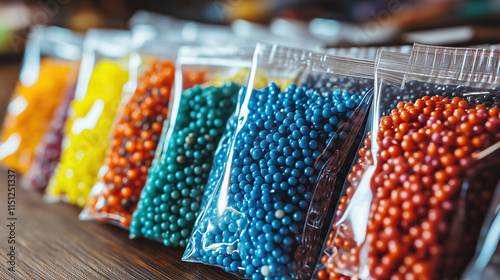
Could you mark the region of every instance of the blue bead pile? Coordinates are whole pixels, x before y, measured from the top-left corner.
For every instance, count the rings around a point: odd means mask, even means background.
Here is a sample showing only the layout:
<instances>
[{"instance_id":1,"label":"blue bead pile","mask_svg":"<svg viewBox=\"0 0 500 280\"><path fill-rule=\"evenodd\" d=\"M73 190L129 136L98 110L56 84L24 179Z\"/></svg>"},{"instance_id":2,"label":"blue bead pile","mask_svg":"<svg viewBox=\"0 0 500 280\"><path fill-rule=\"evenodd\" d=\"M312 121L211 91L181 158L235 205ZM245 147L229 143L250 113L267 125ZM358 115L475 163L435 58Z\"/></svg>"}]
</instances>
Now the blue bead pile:
<instances>
[{"instance_id":1,"label":"blue bead pile","mask_svg":"<svg viewBox=\"0 0 500 280\"><path fill-rule=\"evenodd\" d=\"M294 258L318 174L321 167L315 166L315 162L336 132L337 128L350 117L362 98L362 94L352 93L338 90L321 92L292 84L283 92L273 83L260 91L254 90L249 100L247 120L236 134L234 141L233 158L227 159L227 150L232 141L224 141L219 145L220 152L216 154L212 172L206 191L217 191L196 223L192 236L184 257L185 260L198 260L208 264L222 266L226 271L257 279L289 279L297 270ZM229 185L220 185L225 167L225 161L232 163Z\"/></svg>"}]
</instances>

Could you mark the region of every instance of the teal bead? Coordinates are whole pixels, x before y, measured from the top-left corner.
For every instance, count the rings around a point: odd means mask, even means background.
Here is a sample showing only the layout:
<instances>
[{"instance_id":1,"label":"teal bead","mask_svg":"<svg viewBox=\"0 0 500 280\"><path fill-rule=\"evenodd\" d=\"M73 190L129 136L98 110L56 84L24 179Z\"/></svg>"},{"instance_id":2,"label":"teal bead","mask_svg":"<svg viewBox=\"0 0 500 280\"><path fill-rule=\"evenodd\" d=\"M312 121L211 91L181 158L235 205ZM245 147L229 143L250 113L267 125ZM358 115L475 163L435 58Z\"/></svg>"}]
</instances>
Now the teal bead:
<instances>
[{"instance_id":1,"label":"teal bead","mask_svg":"<svg viewBox=\"0 0 500 280\"><path fill-rule=\"evenodd\" d=\"M190 212L185 215L185 219L190 222L194 220L195 219L195 215L191 212Z\"/></svg>"},{"instance_id":2,"label":"teal bead","mask_svg":"<svg viewBox=\"0 0 500 280\"><path fill-rule=\"evenodd\" d=\"M177 224L173 223L172 222L169 226L170 231L174 232L178 230L179 226Z\"/></svg>"},{"instance_id":3,"label":"teal bead","mask_svg":"<svg viewBox=\"0 0 500 280\"><path fill-rule=\"evenodd\" d=\"M187 225L187 221L183 218L181 218L177 221L177 225L182 228L186 226Z\"/></svg>"},{"instance_id":4,"label":"teal bead","mask_svg":"<svg viewBox=\"0 0 500 280\"><path fill-rule=\"evenodd\" d=\"M171 198L175 200L179 198L180 196L180 192L178 190L174 190L171 194Z\"/></svg>"},{"instance_id":5,"label":"teal bead","mask_svg":"<svg viewBox=\"0 0 500 280\"><path fill-rule=\"evenodd\" d=\"M186 216L188 212L188 208L186 207L181 207L179 211L179 214L182 216Z\"/></svg>"},{"instance_id":6,"label":"teal bead","mask_svg":"<svg viewBox=\"0 0 500 280\"><path fill-rule=\"evenodd\" d=\"M164 139L164 143L159 143L160 155L151 168L146 185L141 194L141 200L133 216L134 227L130 229L131 233L137 236L142 235L147 238L162 239L165 246L186 246L193 225L197 216L204 191L212 165L213 158L219 141L224 131L226 122L235 109L239 86L233 83L229 83L221 87L204 87L196 86L183 92L178 104L178 111L171 129L170 139Z\"/></svg>"},{"instance_id":7,"label":"teal bead","mask_svg":"<svg viewBox=\"0 0 500 280\"><path fill-rule=\"evenodd\" d=\"M191 232L187 229L182 229L181 232L181 236L184 238L189 237L190 233Z\"/></svg>"}]
</instances>

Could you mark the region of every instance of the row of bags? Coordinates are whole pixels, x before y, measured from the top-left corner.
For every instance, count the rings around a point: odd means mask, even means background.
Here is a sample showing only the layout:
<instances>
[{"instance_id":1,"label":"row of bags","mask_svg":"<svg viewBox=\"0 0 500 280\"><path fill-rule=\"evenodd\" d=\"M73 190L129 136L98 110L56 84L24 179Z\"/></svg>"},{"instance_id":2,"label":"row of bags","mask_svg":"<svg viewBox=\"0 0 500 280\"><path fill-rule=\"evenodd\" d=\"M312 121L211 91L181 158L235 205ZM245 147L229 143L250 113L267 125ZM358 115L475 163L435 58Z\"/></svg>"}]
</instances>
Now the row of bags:
<instances>
[{"instance_id":1,"label":"row of bags","mask_svg":"<svg viewBox=\"0 0 500 280\"><path fill-rule=\"evenodd\" d=\"M45 189L47 200L62 200L84 207L79 218L111 222L130 230L131 237L144 237L160 241L165 245L187 247L182 260L215 265L241 277L256 279L314 278L319 279L430 279L477 278L492 256L498 242L497 221L499 181L496 171L500 134L499 51L487 49L447 48L417 45L402 52L379 51L377 59L355 59L262 43L254 47L205 45L185 46L160 34L150 34L142 23L130 32L93 30L84 38L60 28L42 28L35 32L28 44L19 83L8 110L1 137L0 162L24 174L22 183L31 188Z\"/></svg>"}]
</instances>

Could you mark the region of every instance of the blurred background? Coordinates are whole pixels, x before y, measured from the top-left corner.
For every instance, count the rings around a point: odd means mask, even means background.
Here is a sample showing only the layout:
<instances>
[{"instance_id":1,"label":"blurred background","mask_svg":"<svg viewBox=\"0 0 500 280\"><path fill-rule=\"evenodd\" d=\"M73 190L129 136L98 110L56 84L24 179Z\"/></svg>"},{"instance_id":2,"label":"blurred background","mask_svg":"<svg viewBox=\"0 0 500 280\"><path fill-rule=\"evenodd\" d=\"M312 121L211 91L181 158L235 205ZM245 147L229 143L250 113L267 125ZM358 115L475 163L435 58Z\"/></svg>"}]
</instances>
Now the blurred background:
<instances>
[{"instance_id":1,"label":"blurred background","mask_svg":"<svg viewBox=\"0 0 500 280\"><path fill-rule=\"evenodd\" d=\"M60 26L83 32L95 27L126 29L131 16L138 10L145 10L168 15L183 19L232 27L233 31L245 33L250 37L256 35L248 31L250 26L257 26L269 36L318 42L323 46L336 47L395 45L411 44L415 42L439 45L464 46L493 44L500 43L500 0L352 0L348 1L334 0L174 0L164 1L142 0L0 0L0 112L4 112L11 91L17 78L25 44L31 27L37 24Z\"/></svg>"},{"instance_id":2,"label":"blurred background","mask_svg":"<svg viewBox=\"0 0 500 280\"><path fill-rule=\"evenodd\" d=\"M500 0L352 0L348 1L334 0L173 0L165 1L141 0L0 0L0 52L4 58L6 54L19 55L30 26L37 24L54 25L81 31L96 27L119 28L127 28L127 21L133 13L139 10L146 10L169 15L184 19L223 25L240 24L244 21L261 24L269 29L273 34L317 38L331 46L376 45L395 45L415 42L452 45L465 45L500 42Z\"/></svg>"}]
</instances>

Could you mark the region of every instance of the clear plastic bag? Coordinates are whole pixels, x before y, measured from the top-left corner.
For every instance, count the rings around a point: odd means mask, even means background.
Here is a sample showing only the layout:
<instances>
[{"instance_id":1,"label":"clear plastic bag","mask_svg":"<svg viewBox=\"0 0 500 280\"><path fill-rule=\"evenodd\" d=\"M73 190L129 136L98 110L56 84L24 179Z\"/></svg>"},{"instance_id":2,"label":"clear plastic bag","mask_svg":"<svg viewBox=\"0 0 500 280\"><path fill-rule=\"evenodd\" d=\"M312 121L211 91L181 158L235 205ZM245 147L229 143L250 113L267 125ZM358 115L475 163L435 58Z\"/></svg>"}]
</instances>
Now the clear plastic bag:
<instances>
[{"instance_id":1,"label":"clear plastic bag","mask_svg":"<svg viewBox=\"0 0 500 280\"><path fill-rule=\"evenodd\" d=\"M194 46L180 48L176 66L175 93L169 120L165 125L161 141L157 149L157 156L150 170L145 188L143 190L130 227L131 237L144 237L161 241L167 246L185 246L195 219L198 212L214 154L229 116L233 113L241 84L241 77L250 66L253 48L242 49L238 47L212 47Z\"/></svg>"},{"instance_id":2,"label":"clear plastic bag","mask_svg":"<svg viewBox=\"0 0 500 280\"><path fill-rule=\"evenodd\" d=\"M410 55L381 51L376 68L377 89L364 143L358 152L359 156L345 184L345 196L341 198L324 250L322 261L314 276L319 279L406 279L410 277L418 279L455 279L460 276L473 250L491 193L496 181L492 185L484 172L482 183L469 188L467 182L472 178L470 172L476 165L480 152L500 140L500 122L499 117L500 93L498 87L500 79L495 70L500 61L498 52L490 50L434 47L415 44Z\"/></svg>"},{"instance_id":3,"label":"clear plastic bag","mask_svg":"<svg viewBox=\"0 0 500 280\"><path fill-rule=\"evenodd\" d=\"M146 182L148 171L151 166L161 134L164 121L167 121L170 101L173 88L175 72L174 62L179 46L176 42L171 42L165 38L144 36L143 28L132 28L135 49L130 56L129 71L130 80L127 86L136 88L134 92L130 97L122 98L124 104L117 116L112 131L112 138L106 154L105 164L99 172L99 180L93 187L89 197L88 203L79 216L80 220L97 220L109 222L128 228L132 218L132 213L136 209L140 194Z\"/></svg>"},{"instance_id":4,"label":"clear plastic bag","mask_svg":"<svg viewBox=\"0 0 500 280\"><path fill-rule=\"evenodd\" d=\"M274 45L258 44L255 52L248 86L242 94L234 117L228 122L226 133L218 148L204 198L206 202L194 226L183 260L218 266L241 277L256 279L275 279L306 278L321 246L317 247L326 215L323 207L329 207L331 196L334 192L335 178L353 141L357 129L361 126L372 94L374 62L336 57ZM255 84L257 72L271 80L290 81L282 91L274 82L261 89ZM317 200L323 195L325 203Z\"/></svg>"},{"instance_id":5,"label":"clear plastic bag","mask_svg":"<svg viewBox=\"0 0 500 280\"><path fill-rule=\"evenodd\" d=\"M0 139L0 162L8 167L16 170L21 173L26 173L31 166L36 148L40 141L45 141L52 138L49 134L57 131L60 124L50 122L60 113L55 113L60 106L64 106L64 100L73 93L71 91L75 84L78 74L79 60L81 56L81 36L68 30L56 27L48 27L38 26L33 29L27 44L21 73L12 98L9 104ZM50 156L53 160L57 161L57 147ZM50 171L44 169L42 173ZM42 183L43 188L47 183Z\"/></svg>"},{"instance_id":6,"label":"clear plastic bag","mask_svg":"<svg viewBox=\"0 0 500 280\"><path fill-rule=\"evenodd\" d=\"M92 30L87 33L84 43L84 49L79 76L74 99L71 104L66 129L66 133L62 145L62 150L61 160L49 182L46 192L47 201L61 200L83 207L86 203L90 190L97 181L99 169L104 162L106 151L109 141L109 134L121 99L124 86L128 80L128 56L133 48L130 32L113 30Z\"/></svg>"},{"instance_id":7,"label":"clear plastic bag","mask_svg":"<svg viewBox=\"0 0 500 280\"><path fill-rule=\"evenodd\" d=\"M412 49L412 45L406 45L402 46L389 46L367 47L360 47L338 48L328 48L324 50L327 54L331 55L347 57L358 58L363 59L376 60L378 51L381 50L391 52L402 53L409 54Z\"/></svg>"}]
</instances>

